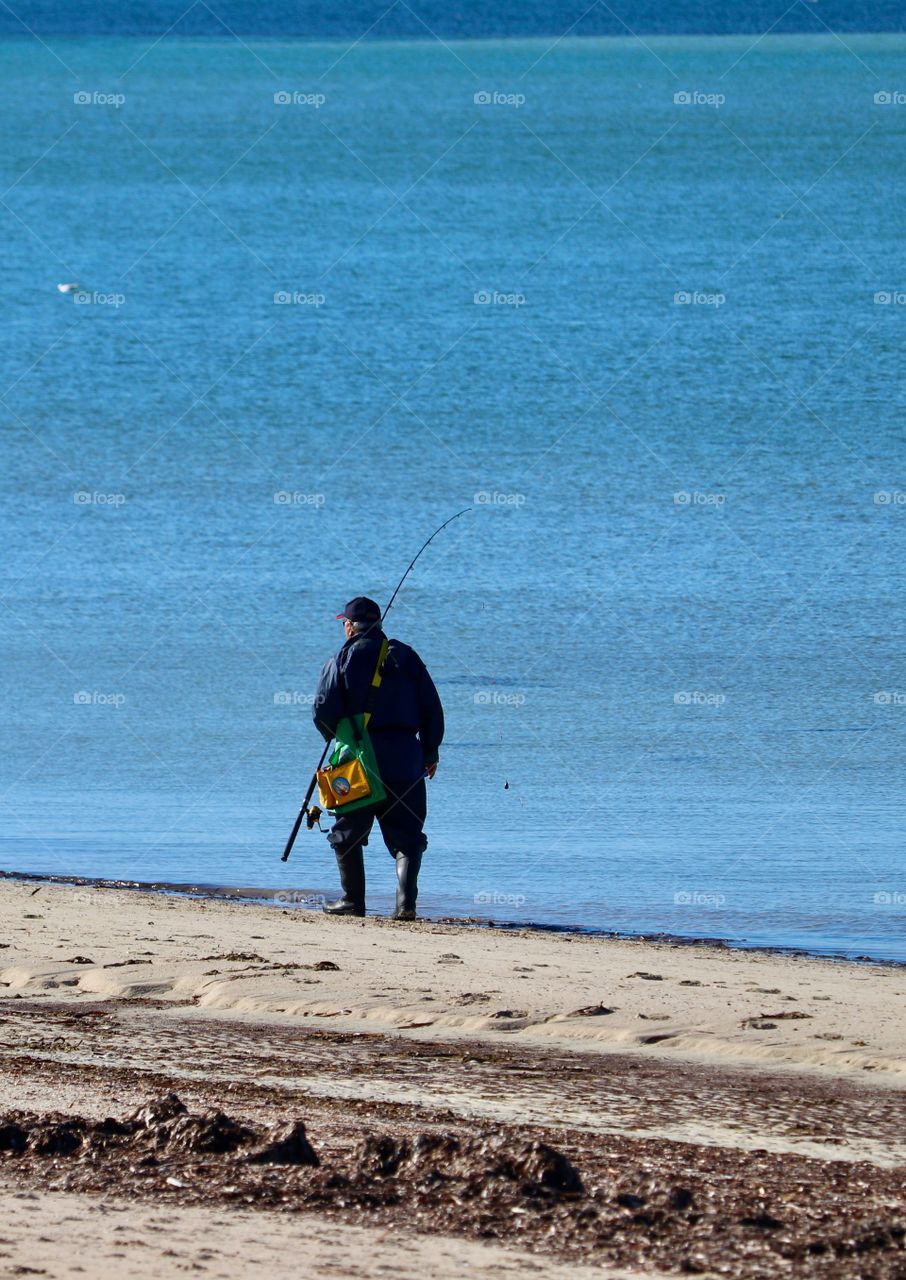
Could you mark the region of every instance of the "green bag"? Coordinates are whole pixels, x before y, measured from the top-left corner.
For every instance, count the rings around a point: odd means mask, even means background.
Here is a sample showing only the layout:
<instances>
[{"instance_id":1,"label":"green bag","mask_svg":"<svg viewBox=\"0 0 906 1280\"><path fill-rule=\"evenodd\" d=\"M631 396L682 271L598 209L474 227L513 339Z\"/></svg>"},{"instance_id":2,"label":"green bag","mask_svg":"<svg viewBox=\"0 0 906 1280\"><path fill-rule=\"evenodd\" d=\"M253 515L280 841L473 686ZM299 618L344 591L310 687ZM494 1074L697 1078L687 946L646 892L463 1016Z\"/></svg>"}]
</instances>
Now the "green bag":
<instances>
[{"instance_id":1,"label":"green bag","mask_svg":"<svg viewBox=\"0 0 906 1280\"><path fill-rule=\"evenodd\" d=\"M352 717L345 717L339 721L335 734L336 744L325 767L317 771L320 807L333 814L349 812L370 805L381 803L386 796L368 729L373 704L382 679L382 672L389 646L386 637L382 644L364 711Z\"/></svg>"}]
</instances>

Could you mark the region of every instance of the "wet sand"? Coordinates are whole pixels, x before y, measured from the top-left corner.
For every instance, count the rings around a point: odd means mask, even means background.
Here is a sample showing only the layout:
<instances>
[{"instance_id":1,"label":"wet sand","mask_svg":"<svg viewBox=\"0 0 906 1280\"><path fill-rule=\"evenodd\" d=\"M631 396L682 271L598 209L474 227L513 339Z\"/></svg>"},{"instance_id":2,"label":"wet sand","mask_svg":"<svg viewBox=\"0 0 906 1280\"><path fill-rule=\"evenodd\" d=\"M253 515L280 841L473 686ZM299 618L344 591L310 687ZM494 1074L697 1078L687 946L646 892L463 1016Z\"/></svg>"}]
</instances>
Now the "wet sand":
<instances>
[{"instance_id":1,"label":"wet sand","mask_svg":"<svg viewBox=\"0 0 906 1280\"><path fill-rule=\"evenodd\" d=\"M334 1274L479 1274L500 1270L553 1276L572 1272L768 1276L901 1277L905 1274L906 1046L906 975L899 968L563 935L480 932L444 925L342 920L249 904L9 881L0 885L0 1193L9 1226L0 1232L0 1271L28 1265L50 1274L178 1275L188 1267L217 1274L283 1275L287 1248L300 1248ZM85 1252L66 1249L67 1218L86 1232ZM179 1099L149 1113L148 1103L170 1095Z\"/></svg>"}]
</instances>

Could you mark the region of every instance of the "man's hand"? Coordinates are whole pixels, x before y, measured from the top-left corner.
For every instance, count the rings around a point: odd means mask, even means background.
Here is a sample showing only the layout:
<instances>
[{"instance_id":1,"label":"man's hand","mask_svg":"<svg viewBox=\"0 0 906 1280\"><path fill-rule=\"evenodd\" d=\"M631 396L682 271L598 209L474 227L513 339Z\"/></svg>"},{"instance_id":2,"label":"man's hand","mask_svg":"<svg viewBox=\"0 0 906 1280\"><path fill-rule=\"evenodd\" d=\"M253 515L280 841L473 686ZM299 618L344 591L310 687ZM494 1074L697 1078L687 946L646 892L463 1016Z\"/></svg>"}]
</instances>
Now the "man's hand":
<instances>
[{"instance_id":1,"label":"man's hand","mask_svg":"<svg viewBox=\"0 0 906 1280\"><path fill-rule=\"evenodd\" d=\"M425 775L428 780L433 779L436 773L438 765L437 761L434 762L425 766Z\"/></svg>"}]
</instances>

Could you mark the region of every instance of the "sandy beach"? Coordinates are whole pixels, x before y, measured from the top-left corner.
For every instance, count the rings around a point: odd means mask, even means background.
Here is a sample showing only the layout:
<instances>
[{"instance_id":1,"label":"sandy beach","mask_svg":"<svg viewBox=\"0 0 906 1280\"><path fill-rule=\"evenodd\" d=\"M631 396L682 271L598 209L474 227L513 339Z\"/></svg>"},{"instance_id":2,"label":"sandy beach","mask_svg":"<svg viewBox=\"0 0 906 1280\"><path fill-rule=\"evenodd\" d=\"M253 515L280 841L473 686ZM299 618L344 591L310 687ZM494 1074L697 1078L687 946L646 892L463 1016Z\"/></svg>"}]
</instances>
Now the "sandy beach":
<instances>
[{"instance_id":1,"label":"sandy beach","mask_svg":"<svg viewBox=\"0 0 906 1280\"><path fill-rule=\"evenodd\" d=\"M689 945L468 927L449 923L340 919L277 905L7 879L0 884L0 1200L0 1274L96 1275L283 1274L288 1249L303 1250L316 1268L337 1275L580 1274L893 1277L905 1272L906 970L900 968Z\"/></svg>"}]
</instances>

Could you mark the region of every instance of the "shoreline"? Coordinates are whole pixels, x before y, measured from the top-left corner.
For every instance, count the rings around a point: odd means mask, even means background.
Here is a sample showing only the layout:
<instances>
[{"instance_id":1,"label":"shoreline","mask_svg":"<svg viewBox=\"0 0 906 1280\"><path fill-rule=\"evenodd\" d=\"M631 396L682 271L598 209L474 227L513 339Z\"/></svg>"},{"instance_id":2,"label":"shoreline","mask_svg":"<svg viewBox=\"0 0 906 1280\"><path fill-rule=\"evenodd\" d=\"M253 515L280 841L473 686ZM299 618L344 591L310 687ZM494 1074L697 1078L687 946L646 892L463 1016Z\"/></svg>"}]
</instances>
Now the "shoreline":
<instances>
[{"instance_id":1,"label":"shoreline","mask_svg":"<svg viewBox=\"0 0 906 1280\"><path fill-rule=\"evenodd\" d=\"M647 933L628 930L613 930L591 926L525 921L503 921L481 916L419 915L418 923L456 926L464 929L495 930L502 933L537 934L638 942L691 948L708 947L746 954L758 954L789 958L817 959L847 964L868 964L906 970L906 960L861 953L856 955L834 950L777 944L758 944L712 935L687 935L664 932ZM275 909L319 912L326 895L295 889L232 886L187 882L145 881L0 869L0 882L21 882L129 892L142 892L196 899L255 904ZM370 911L367 918L387 919Z\"/></svg>"},{"instance_id":2,"label":"shoreline","mask_svg":"<svg viewBox=\"0 0 906 1280\"><path fill-rule=\"evenodd\" d=\"M869 1071L892 1081L906 1076L906 969L897 965L738 949L719 944L495 927L441 919L399 923L385 916L339 918L252 899L8 877L0 878L0 997L148 1000L208 1017L232 1016L312 1027L329 1025L350 1033L394 1034L402 1030L454 1038L517 1036L522 1042L596 1052L659 1051L676 1058L845 1074ZM391 985L385 987L371 966L384 948L393 962ZM316 949L316 965L304 961Z\"/></svg>"}]
</instances>

